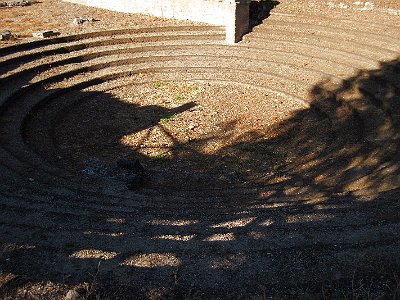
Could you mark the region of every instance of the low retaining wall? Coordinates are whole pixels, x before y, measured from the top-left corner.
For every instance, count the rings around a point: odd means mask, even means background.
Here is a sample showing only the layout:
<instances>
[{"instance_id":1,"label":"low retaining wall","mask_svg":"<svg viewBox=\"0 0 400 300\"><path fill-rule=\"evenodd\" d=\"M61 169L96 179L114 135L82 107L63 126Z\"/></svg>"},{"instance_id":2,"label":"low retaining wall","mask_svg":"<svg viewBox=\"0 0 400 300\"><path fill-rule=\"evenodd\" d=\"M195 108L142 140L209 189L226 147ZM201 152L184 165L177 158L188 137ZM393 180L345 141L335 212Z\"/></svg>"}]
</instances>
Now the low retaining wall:
<instances>
[{"instance_id":1,"label":"low retaining wall","mask_svg":"<svg viewBox=\"0 0 400 300\"><path fill-rule=\"evenodd\" d=\"M226 26L226 42L230 44L240 41L243 35L248 32L249 24L249 6L250 0L144 0L64 0L64 1L108 9L121 12L138 13L142 13L162 17L196 21L217 25L221 25Z\"/></svg>"}]
</instances>

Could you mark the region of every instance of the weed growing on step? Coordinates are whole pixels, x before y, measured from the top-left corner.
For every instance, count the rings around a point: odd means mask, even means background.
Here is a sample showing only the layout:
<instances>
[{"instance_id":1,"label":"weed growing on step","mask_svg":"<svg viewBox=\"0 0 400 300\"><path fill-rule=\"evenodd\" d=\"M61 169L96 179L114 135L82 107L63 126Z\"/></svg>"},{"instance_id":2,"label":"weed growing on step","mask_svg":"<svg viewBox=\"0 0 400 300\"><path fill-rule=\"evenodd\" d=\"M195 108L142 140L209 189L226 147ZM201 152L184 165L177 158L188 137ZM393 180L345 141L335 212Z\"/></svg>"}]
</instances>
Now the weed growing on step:
<instances>
[{"instance_id":1,"label":"weed growing on step","mask_svg":"<svg viewBox=\"0 0 400 300\"><path fill-rule=\"evenodd\" d=\"M173 120L176 115L177 114L172 114L174 115L167 116L160 119L160 123L161 123L165 124L170 122L173 121Z\"/></svg>"},{"instance_id":2,"label":"weed growing on step","mask_svg":"<svg viewBox=\"0 0 400 300\"><path fill-rule=\"evenodd\" d=\"M153 87L157 89L158 89L166 85L167 84L163 81L157 81L153 83Z\"/></svg>"},{"instance_id":3,"label":"weed growing on step","mask_svg":"<svg viewBox=\"0 0 400 300\"><path fill-rule=\"evenodd\" d=\"M171 154L168 152L164 152L162 153L161 153L153 157L153 159L158 160L167 160L171 158Z\"/></svg>"},{"instance_id":4,"label":"weed growing on step","mask_svg":"<svg viewBox=\"0 0 400 300\"><path fill-rule=\"evenodd\" d=\"M178 104L182 103L185 98L184 97L180 95L176 95L173 100L173 102L178 103Z\"/></svg>"}]
</instances>

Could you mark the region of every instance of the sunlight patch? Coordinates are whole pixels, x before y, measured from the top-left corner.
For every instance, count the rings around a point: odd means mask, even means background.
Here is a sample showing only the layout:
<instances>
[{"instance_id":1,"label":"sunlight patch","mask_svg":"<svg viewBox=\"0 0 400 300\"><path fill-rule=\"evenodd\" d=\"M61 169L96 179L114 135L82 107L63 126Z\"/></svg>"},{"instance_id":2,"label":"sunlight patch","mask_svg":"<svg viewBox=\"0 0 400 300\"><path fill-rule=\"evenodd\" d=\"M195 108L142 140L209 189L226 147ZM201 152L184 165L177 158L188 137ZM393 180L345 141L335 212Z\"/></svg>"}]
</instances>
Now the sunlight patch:
<instances>
[{"instance_id":1,"label":"sunlight patch","mask_svg":"<svg viewBox=\"0 0 400 300\"><path fill-rule=\"evenodd\" d=\"M288 216L286 222L290 224L297 223L303 223L321 221L325 221L333 218L335 217L331 214L299 214L295 215L292 215Z\"/></svg>"},{"instance_id":2,"label":"sunlight patch","mask_svg":"<svg viewBox=\"0 0 400 300\"><path fill-rule=\"evenodd\" d=\"M0 271L0 287L2 287L4 286L16 278L17 278L17 275L13 274L14 273L9 273Z\"/></svg>"},{"instance_id":3,"label":"sunlight patch","mask_svg":"<svg viewBox=\"0 0 400 300\"><path fill-rule=\"evenodd\" d=\"M96 235L101 236L116 237L120 237L126 235L122 232L108 232L92 231L86 231L82 234L87 235Z\"/></svg>"},{"instance_id":4,"label":"sunlight patch","mask_svg":"<svg viewBox=\"0 0 400 300\"><path fill-rule=\"evenodd\" d=\"M88 259L97 259L108 260L113 258L117 256L119 254L116 252L109 252L101 250L91 249L85 249L77 251L70 255L71 258Z\"/></svg>"},{"instance_id":5,"label":"sunlight patch","mask_svg":"<svg viewBox=\"0 0 400 300\"><path fill-rule=\"evenodd\" d=\"M204 241L208 241L212 242L217 241L230 241L235 240L235 238L234 233L225 233L223 234L214 234L204 240Z\"/></svg>"},{"instance_id":6,"label":"sunlight patch","mask_svg":"<svg viewBox=\"0 0 400 300\"><path fill-rule=\"evenodd\" d=\"M152 225L171 226L185 226L197 224L200 221L194 220L151 220L153 221L149 221L148 224Z\"/></svg>"},{"instance_id":7,"label":"sunlight patch","mask_svg":"<svg viewBox=\"0 0 400 300\"><path fill-rule=\"evenodd\" d=\"M181 261L175 254L171 253L148 253L146 254L141 254L133 256L125 260L121 265L130 266L145 268L164 267L176 267L181 265Z\"/></svg>"},{"instance_id":8,"label":"sunlight patch","mask_svg":"<svg viewBox=\"0 0 400 300\"><path fill-rule=\"evenodd\" d=\"M194 238L196 236L194 235L159 235L161 236L156 236L151 239L153 239L173 240L178 241L188 241Z\"/></svg>"},{"instance_id":9,"label":"sunlight patch","mask_svg":"<svg viewBox=\"0 0 400 300\"><path fill-rule=\"evenodd\" d=\"M234 220L217 224L210 226L213 228L226 228L230 229L233 228L242 227L246 226L252 222L256 219L255 217L251 217L249 218L244 218L236 220Z\"/></svg>"},{"instance_id":10,"label":"sunlight patch","mask_svg":"<svg viewBox=\"0 0 400 300\"><path fill-rule=\"evenodd\" d=\"M270 219L267 219L259 224L261 225L259 226L269 226L275 223L275 222L274 220L269 218Z\"/></svg>"}]
</instances>

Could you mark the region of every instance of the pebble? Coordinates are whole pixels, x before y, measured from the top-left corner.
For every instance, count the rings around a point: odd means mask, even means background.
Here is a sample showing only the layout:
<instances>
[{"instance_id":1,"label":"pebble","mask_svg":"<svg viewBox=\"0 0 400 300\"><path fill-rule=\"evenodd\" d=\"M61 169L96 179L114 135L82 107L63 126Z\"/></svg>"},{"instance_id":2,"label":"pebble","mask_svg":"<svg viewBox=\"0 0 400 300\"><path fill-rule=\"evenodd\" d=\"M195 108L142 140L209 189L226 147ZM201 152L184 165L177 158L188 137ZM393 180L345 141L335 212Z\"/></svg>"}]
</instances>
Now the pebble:
<instances>
[{"instance_id":1,"label":"pebble","mask_svg":"<svg viewBox=\"0 0 400 300\"><path fill-rule=\"evenodd\" d=\"M94 20L94 18L88 17L90 18L86 17L77 17L73 19L72 23L76 25L81 25L85 23L86 22L93 22Z\"/></svg>"},{"instance_id":2,"label":"pebble","mask_svg":"<svg viewBox=\"0 0 400 300\"><path fill-rule=\"evenodd\" d=\"M9 40L12 38L12 35L10 31L6 31L1 33L0 34L0 41Z\"/></svg>"}]
</instances>

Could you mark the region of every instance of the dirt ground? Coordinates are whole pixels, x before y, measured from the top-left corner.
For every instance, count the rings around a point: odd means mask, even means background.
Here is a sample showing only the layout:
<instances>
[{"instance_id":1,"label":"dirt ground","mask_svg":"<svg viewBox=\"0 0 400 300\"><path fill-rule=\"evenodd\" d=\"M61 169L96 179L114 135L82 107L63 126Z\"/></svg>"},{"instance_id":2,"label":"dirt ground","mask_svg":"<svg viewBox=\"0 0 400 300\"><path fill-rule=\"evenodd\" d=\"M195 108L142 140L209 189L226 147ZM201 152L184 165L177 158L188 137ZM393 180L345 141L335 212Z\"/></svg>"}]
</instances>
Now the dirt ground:
<instances>
[{"instance_id":1,"label":"dirt ground","mask_svg":"<svg viewBox=\"0 0 400 300\"><path fill-rule=\"evenodd\" d=\"M236 48L223 46L220 41L209 47L197 44L183 49L159 40L141 43L144 54L133 57L131 65L121 66L114 62L129 57L119 45L101 45L115 51L115 57L94 57L91 48L80 50L85 60L59 66L54 58L38 55L21 62L12 60L23 53L5 51L1 63L9 63L14 68L1 67L0 96L12 89L28 91L17 95L15 102L0 111L0 144L16 157L27 158L23 150L18 150L20 138L42 160L50 175L63 170L54 184L34 168L20 171L18 163L7 163L7 155L0 155L4 170L17 170L21 177L3 174L0 197L0 299L395 299L400 298L399 228L400 146L399 118L400 1L394 0L352 1L309 1L284 0L257 4L263 18ZM117 29L161 28L170 26L199 27L205 24L109 11L53 0L42 0L25 7L0 7L0 32L11 31L13 39L0 42L0 49L39 40L32 37L33 31L52 30L62 36ZM140 72L70 92L70 86L88 81L96 74L145 64L150 61L148 69L162 68L159 72ZM24 103L54 91L57 99L26 113ZM47 83L45 79L89 63L105 65ZM75 17L94 18L80 26L71 23ZM32 92L26 87L42 80L46 83ZM34 70L25 83L24 67ZM154 63L148 51L160 51ZM53 56L69 60L71 53ZM67 185L68 181L80 185L75 190ZM39 65L50 66L42 71L35 71ZM138 158L141 167L131 165ZM205 68L211 75L200 73Z\"/></svg>"},{"instance_id":2,"label":"dirt ground","mask_svg":"<svg viewBox=\"0 0 400 300\"><path fill-rule=\"evenodd\" d=\"M66 35L109 29L114 29L138 27L158 26L172 24L192 24L188 21L179 21L166 19L135 14L121 14L92 7L87 7L56 0L44 0L29 6L6 8L2 8L1 15L0 28L1 32L9 30L19 38L25 39L32 37L32 33L37 31L50 30ZM72 22L75 17L89 17L95 20L92 22L86 22L83 26L75 25Z\"/></svg>"}]
</instances>

